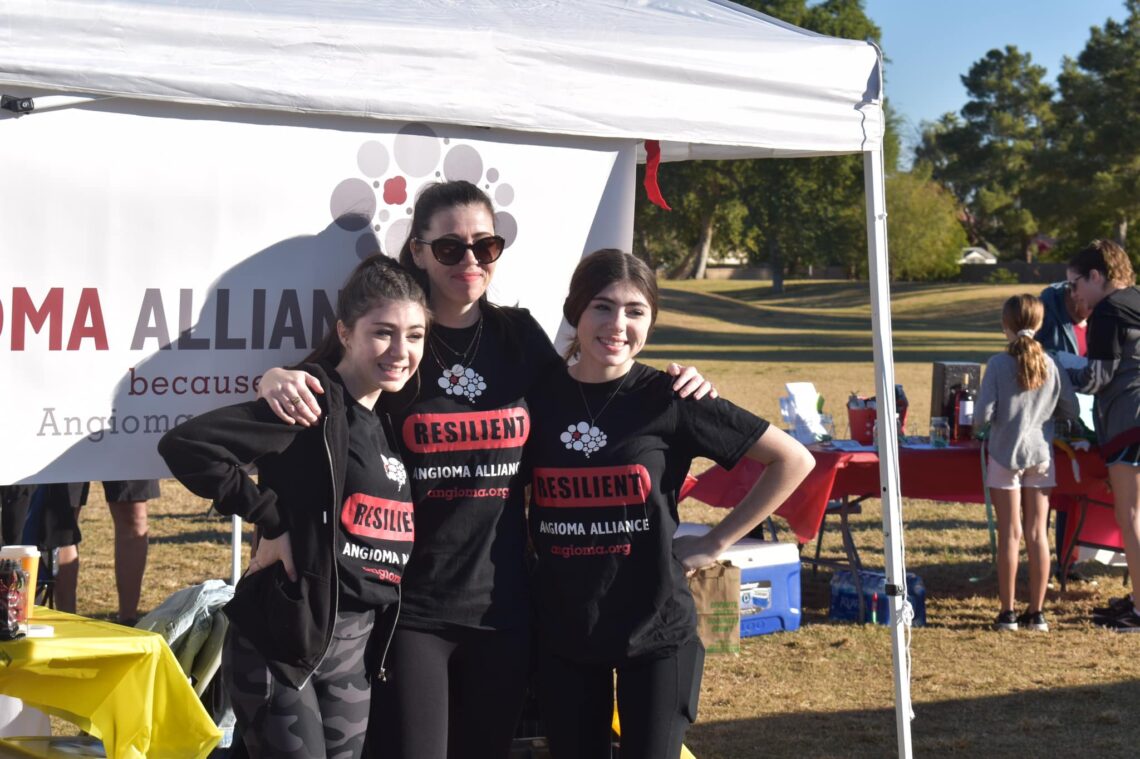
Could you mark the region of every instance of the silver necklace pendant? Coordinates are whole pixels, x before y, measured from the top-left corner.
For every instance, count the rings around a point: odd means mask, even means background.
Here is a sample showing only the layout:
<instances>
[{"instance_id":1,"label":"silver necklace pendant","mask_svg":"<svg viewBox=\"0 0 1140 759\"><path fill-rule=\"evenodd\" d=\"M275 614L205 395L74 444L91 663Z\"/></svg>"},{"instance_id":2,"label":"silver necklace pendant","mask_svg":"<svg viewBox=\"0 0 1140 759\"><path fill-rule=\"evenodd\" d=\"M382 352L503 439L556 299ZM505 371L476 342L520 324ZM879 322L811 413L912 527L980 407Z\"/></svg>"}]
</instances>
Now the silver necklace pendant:
<instances>
[{"instance_id":1,"label":"silver necklace pendant","mask_svg":"<svg viewBox=\"0 0 1140 759\"><path fill-rule=\"evenodd\" d=\"M437 382L447 395L464 397L471 403L487 389L486 379L470 366L477 355L483 329L483 320L480 318L474 335L462 354L447 344L437 333L433 333L428 344L433 357L443 372ZM449 365L443 361L436 348L436 339L447 349L459 357L459 361Z\"/></svg>"},{"instance_id":2,"label":"silver necklace pendant","mask_svg":"<svg viewBox=\"0 0 1140 759\"><path fill-rule=\"evenodd\" d=\"M587 458L605 446L607 442L607 434L601 430L591 421L584 421L569 425L566 430L561 433L560 438L567 449L579 451Z\"/></svg>"},{"instance_id":3,"label":"silver necklace pendant","mask_svg":"<svg viewBox=\"0 0 1140 759\"><path fill-rule=\"evenodd\" d=\"M586 412L587 419L570 425L560 435L560 439L567 449L579 451L588 459L592 453L597 452L607 444L608 435L597 426L596 422L606 410L622 389L631 372L627 372L617 386L609 395L600 409L596 414L592 413L583 388L583 383L576 381L582 403Z\"/></svg>"},{"instance_id":4,"label":"silver necklace pendant","mask_svg":"<svg viewBox=\"0 0 1140 759\"><path fill-rule=\"evenodd\" d=\"M471 367L466 367L458 363L448 367L439 362L443 370L438 380L439 385L447 395L456 396L461 396L472 402L487 389L486 379Z\"/></svg>"}]
</instances>

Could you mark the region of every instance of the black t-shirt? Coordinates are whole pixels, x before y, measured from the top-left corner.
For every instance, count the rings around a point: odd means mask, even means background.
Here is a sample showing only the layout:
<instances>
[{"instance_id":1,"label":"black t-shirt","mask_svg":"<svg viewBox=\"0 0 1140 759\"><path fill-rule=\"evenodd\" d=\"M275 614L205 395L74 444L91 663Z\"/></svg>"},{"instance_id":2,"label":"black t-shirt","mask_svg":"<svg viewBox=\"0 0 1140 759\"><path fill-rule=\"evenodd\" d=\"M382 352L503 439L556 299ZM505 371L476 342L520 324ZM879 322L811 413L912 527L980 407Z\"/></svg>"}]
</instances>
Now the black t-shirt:
<instances>
[{"instance_id":1,"label":"black t-shirt","mask_svg":"<svg viewBox=\"0 0 1140 759\"><path fill-rule=\"evenodd\" d=\"M531 434L531 415L524 397L537 378L560 360L540 325L523 309L501 308L485 314L482 334L477 336L478 327L457 330L434 325L433 330L445 345L429 344L419 371L421 389L418 398L396 420L415 500L417 539L404 577L402 625L419 629L440 629L451 626L491 629L517 628L529 622L529 586L526 567L525 487L528 474L522 469L523 447ZM450 349L457 354L474 353L466 365Z\"/></svg>"},{"instance_id":2,"label":"black t-shirt","mask_svg":"<svg viewBox=\"0 0 1140 759\"><path fill-rule=\"evenodd\" d=\"M529 396L534 422L530 453L533 470L529 529L537 552L537 605L541 638L555 653L574 660L600 662L667 651L692 639L696 633L695 611L682 566L671 550L678 522L677 494L694 457L705 456L730 469L767 428L769 423L722 399L679 399L672 389L673 378L636 362L626 378L598 384L577 383L564 368L554 372ZM591 426L588 413L596 414Z\"/></svg>"},{"instance_id":3,"label":"black t-shirt","mask_svg":"<svg viewBox=\"0 0 1140 759\"><path fill-rule=\"evenodd\" d=\"M348 451L343 503L338 515L335 548L339 574L341 599L351 604L372 607L388 605L397 601L397 591L412 550L415 532L411 491L405 468L399 455L395 435L381 416L353 401L346 391L345 396L348 433Z\"/></svg>"}]
</instances>

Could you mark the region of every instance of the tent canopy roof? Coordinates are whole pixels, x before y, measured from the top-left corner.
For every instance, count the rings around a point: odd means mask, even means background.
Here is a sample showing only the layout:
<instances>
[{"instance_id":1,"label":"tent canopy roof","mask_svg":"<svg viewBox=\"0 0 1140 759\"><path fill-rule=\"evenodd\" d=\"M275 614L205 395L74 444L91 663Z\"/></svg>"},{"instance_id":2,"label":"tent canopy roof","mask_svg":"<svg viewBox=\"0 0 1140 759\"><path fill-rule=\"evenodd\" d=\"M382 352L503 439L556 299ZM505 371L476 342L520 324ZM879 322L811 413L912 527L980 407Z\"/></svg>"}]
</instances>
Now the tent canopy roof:
<instances>
[{"instance_id":1,"label":"tent canopy roof","mask_svg":"<svg viewBox=\"0 0 1140 759\"><path fill-rule=\"evenodd\" d=\"M870 43L820 36L723 0L468 0L459 1L288 0L8 0L0 35L0 85L45 92L91 94L258 109L493 127L530 132L661 141L665 159L811 155L859 152L880 146L883 130L879 53Z\"/></svg>"}]
</instances>

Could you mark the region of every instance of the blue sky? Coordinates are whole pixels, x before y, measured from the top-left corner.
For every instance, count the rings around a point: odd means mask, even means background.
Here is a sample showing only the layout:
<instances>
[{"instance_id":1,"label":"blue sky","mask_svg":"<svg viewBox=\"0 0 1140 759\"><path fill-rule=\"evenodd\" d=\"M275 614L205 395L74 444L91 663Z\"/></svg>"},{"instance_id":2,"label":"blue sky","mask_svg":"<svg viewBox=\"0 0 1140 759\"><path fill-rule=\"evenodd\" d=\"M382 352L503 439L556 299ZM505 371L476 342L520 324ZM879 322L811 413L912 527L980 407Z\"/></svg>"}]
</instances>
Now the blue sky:
<instances>
[{"instance_id":1,"label":"blue sky","mask_svg":"<svg viewBox=\"0 0 1140 759\"><path fill-rule=\"evenodd\" d=\"M1054 82L1064 56L1077 57L1088 38L1090 26L1101 26L1107 18L1123 19L1125 15L1123 0L956 0L947 3L928 0L866 0L867 15L882 29L882 46L888 61L886 72L886 93L894 109L905 118L903 162L909 163L909 146L916 142L921 122L935 120L948 111L958 112L967 99L959 77L991 49L1012 45L1031 54L1034 62L1046 68L1048 81Z\"/></svg>"}]
</instances>

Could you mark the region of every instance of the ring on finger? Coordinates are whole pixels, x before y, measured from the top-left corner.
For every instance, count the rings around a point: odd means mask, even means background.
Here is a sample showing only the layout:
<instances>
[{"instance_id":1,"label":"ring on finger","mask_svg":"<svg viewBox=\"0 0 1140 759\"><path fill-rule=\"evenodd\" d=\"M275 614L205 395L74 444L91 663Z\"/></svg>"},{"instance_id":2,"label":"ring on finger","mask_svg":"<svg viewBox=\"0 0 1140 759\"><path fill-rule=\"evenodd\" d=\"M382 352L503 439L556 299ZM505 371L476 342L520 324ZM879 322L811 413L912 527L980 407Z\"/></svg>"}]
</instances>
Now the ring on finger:
<instances>
[{"instance_id":1,"label":"ring on finger","mask_svg":"<svg viewBox=\"0 0 1140 759\"><path fill-rule=\"evenodd\" d=\"M296 396L288 401L291 405L296 406L300 404L302 400L300 396Z\"/></svg>"}]
</instances>

